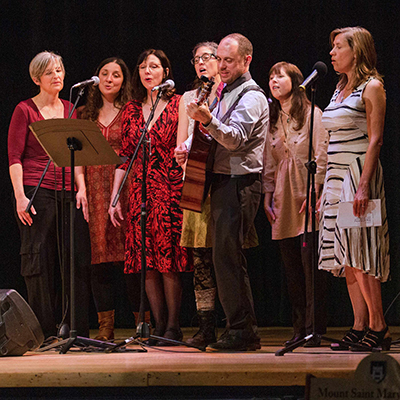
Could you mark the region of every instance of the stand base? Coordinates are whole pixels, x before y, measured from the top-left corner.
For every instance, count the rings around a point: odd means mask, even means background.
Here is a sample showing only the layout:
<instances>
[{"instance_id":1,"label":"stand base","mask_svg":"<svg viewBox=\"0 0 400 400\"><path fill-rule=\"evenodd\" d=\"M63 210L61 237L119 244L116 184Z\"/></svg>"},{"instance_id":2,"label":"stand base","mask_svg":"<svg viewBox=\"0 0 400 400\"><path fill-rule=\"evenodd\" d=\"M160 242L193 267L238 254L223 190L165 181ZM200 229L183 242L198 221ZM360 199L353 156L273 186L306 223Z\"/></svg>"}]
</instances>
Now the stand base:
<instances>
[{"instance_id":1,"label":"stand base","mask_svg":"<svg viewBox=\"0 0 400 400\"><path fill-rule=\"evenodd\" d=\"M282 356L287 353L292 351L299 347L303 346L304 344L315 337L318 340L323 340L327 341L331 343L341 343L341 340L334 339L326 337L326 336L314 333L308 335L302 339L296 342L289 346L283 348L277 351L276 350L275 356Z\"/></svg>"},{"instance_id":2,"label":"stand base","mask_svg":"<svg viewBox=\"0 0 400 400\"><path fill-rule=\"evenodd\" d=\"M142 342L145 340L152 339L158 341L164 342L173 345L179 345L187 347L194 348L201 351L206 351L206 347L201 347L193 346L185 342L174 340L159 336L151 335L150 332L149 324L141 322L137 328L136 335L126 339L119 343L114 345L114 347L106 349L106 352L114 352L121 348L130 344L131 343L135 342L143 346L149 346ZM143 351L147 351L144 348ZM148 347L153 347L152 345Z\"/></svg>"},{"instance_id":3,"label":"stand base","mask_svg":"<svg viewBox=\"0 0 400 400\"><path fill-rule=\"evenodd\" d=\"M115 347L116 344L109 342L105 342L97 340L78 336L70 337L56 342L44 347L38 349L36 352L44 352L53 349L57 348L61 348L60 350L60 354L64 354L74 345L78 346L82 348L91 347L97 348L99 350L104 350Z\"/></svg>"}]
</instances>

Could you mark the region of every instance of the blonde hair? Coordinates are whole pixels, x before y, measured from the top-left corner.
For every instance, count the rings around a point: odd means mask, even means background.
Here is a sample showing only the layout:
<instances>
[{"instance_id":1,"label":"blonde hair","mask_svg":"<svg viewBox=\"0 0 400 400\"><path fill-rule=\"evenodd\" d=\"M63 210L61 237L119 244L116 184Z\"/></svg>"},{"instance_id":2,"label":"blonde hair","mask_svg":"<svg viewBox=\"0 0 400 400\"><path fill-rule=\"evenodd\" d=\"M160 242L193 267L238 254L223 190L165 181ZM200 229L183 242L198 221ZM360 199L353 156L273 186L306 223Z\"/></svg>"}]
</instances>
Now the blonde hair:
<instances>
[{"instance_id":1,"label":"blonde hair","mask_svg":"<svg viewBox=\"0 0 400 400\"><path fill-rule=\"evenodd\" d=\"M58 55L53 52L47 51L43 51L35 56L32 60L29 66L29 72L32 80L39 80L44 73L50 62L57 62L59 63L64 74L65 74L65 70L63 62L62 57Z\"/></svg>"},{"instance_id":2,"label":"blonde hair","mask_svg":"<svg viewBox=\"0 0 400 400\"><path fill-rule=\"evenodd\" d=\"M354 83L352 81L352 89L356 88L370 77L374 77L383 83L382 77L378 72L376 68L377 58L374 41L370 32L364 28L358 26L356 27L352 27L338 28L332 31L330 35L330 41L332 48L336 36L342 33L354 53L356 62ZM341 90L347 85L347 75L343 74L340 74L340 78L338 84L338 89Z\"/></svg>"}]
</instances>

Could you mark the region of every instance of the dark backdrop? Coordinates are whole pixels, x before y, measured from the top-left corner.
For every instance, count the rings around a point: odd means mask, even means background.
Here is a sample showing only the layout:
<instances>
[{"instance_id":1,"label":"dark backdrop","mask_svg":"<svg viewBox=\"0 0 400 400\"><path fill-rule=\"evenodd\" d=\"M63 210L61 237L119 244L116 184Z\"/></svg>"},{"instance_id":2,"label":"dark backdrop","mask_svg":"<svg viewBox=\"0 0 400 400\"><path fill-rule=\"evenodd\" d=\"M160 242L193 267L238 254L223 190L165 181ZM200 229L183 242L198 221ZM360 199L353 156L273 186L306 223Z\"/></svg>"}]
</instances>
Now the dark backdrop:
<instances>
[{"instance_id":1,"label":"dark backdrop","mask_svg":"<svg viewBox=\"0 0 400 400\"><path fill-rule=\"evenodd\" d=\"M254 44L254 54L251 70L253 77L266 90L268 69L276 62L284 60L294 63L307 75L317 60L324 61L329 67L328 76L318 85L317 102L322 109L326 106L334 89L337 79L330 65L329 32L337 27L361 25L370 30L375 39L378 56L378 69L384 75L387 94L387 112L384 143L381 154L385 177L391 240L392 281L382 286L385 310L400 289L399 259L400 221L397 209L399 190L399 140L397 132L400 122L398 110L400 101L398 71L400 6L398 1L350 0L321 1L315 0L222 1L218 0L191 1L105 0L64 0L2 1L1 5L0 26L2 40L0 65L2 90L0 95L1 125L0 157L1 205L1 221L0 288L14 288L25 294L24 282L19 275L19 236L13 214L6 147L8 125L14 108L18 102L36 94L36 88L29 78L28 65L33 56L42 50L52 50L62 55L66 68L65 87L61 97L67 98L70 85L91 77L100 60L110 56L121 56L132 69L140 52L150 47L163 49L170 58L178 93L183 93L194 78L194 70L190 62L192 48L198 41L211 40L218 41L228 33L239 32L247 36ZM260 326L290 324L290 313L285 285L276 244L271 241L268 223L260 208L256 222L261 246L248 252L249 268ZM351 323L351 309L344 280L330 278L329 293L329 325L347 325ZM183 325L190 324L194 309L191 276L186 276L182 318ZM399 324L400 302L395 302L388 315L388 323ZM120 298L119 324L124 325L133 322L126 315L124 300Z\"/></svg>"}]
</instances>

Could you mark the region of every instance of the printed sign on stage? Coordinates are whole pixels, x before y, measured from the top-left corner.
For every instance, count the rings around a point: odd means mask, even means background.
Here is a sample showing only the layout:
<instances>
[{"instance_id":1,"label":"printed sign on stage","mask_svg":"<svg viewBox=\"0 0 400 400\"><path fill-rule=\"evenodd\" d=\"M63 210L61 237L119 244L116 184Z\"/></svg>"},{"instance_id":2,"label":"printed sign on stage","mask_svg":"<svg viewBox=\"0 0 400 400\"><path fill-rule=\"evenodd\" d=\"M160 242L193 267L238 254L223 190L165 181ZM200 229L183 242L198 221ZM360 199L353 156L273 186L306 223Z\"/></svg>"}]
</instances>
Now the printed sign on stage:
<instances>
[{"instance_id":1,"label":"printed sign on stage","mask_svg":"<svg viewBox=\"0 0 400 400\"><path fill-rule=\"evenodd\" d=\"M369 399L400 399L400 366L394 358L386 354L378 353L372 353L361 361L356 370L354 379L324 378L318 378L310 375L307 377L306 394L306 399L313 400L320 399L328 399L332 400L341 399L356 399L360 400Z\"/></svg>"}]
</instances>

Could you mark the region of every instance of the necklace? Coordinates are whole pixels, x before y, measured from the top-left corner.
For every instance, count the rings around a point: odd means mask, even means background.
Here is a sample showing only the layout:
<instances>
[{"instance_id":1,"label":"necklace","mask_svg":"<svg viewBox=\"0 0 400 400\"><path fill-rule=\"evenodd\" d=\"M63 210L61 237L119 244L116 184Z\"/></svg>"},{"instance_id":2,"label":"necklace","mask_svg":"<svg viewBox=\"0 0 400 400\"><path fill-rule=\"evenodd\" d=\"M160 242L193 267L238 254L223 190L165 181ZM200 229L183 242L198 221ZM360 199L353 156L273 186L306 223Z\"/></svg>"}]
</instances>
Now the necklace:
<instances>
[{"instance_id":1,"label":"necklace","mask_svg":"<svg viewBox=\"0 0 400 400\"><path fill-rule=\"evenodd\" d=\"M290 114L286 113L282 108L281 110L283 114L285 114L287 118L287 122L289 125L290 119ZM282 114L281 115L281 120L282 118Z\"/></svg>"},{"instance_id":2,"label":"necklace","mask_svg":"<svg viewBox=\"0 0 400 400\"><path fill-rule=\"evenodd\" d=\"M154 106L149 104L150 103L142 103L144 108L144 106L149 106L151 112L152 110L153 112Z\"/></svg>"}]
</instances>

